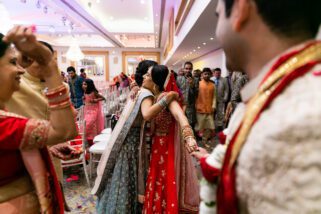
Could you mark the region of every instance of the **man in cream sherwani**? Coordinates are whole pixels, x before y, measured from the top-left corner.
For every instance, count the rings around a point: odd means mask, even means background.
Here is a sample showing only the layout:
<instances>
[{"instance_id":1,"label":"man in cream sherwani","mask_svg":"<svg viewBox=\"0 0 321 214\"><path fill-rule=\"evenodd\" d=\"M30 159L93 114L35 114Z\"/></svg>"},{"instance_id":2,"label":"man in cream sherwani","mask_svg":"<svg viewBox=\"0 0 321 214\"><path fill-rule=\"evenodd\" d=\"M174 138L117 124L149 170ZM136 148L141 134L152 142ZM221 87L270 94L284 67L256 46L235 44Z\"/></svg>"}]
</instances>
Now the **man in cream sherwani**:
<instances>
[{"instance_id":1,"label":"man in cream sherwani","mask_svg":"<svg viewBox=\"0 0 321 214\"><path fill-rule=\"evenodd\" d=\"M231 70L237 70L244 71L249 75L250 81L241 92L243 104L239 105L231 120L229 127L228 145L224 147L220 146L210 155L204 155L203 151L193 154L197 157L202 157L201 162L204 174L208 180L212 180L208 171L221 170L217 199L217 213L321 213L321 64L321 43L315 39L321 21L321 17L318 11L321 7L321 1L287 0L219 0L217 9L218 21L216 33L226 54L227 67ZM211 208L206 207L200 212L205 213Z\"/></svg>"}]
</instances>

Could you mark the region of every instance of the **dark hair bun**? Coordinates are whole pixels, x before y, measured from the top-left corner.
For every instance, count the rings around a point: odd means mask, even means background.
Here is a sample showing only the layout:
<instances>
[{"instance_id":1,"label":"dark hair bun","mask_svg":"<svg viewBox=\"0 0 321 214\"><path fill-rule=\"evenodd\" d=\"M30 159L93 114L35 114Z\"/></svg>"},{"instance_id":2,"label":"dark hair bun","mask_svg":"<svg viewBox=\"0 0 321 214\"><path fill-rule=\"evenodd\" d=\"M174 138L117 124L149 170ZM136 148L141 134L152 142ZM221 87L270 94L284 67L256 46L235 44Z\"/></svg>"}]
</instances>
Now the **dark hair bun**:
<instances>
[{"instance_id":1,"label":"dark hair bun","mask_svg":"<svg viewBox=\"0 0 321 214\"><path fill-rule=\"evenodd\" d=\"M160 65L154 65L151 71L151 76L154 83L158 86L160 91L164 91L164 84L166 80L168 73L169 75L169 71L167 67L168 66Z\"/></svg>"},{"instance_id":2,"label":"dark hair bun","mask_svg":"<svg viewBox=\"0 0 321 214\"><path fill-rule=\"evenodd\" d=\"M0 57L2 57L5 53L9 46L9 44L2 41L2 40L4 36L4 35L0 33Z\"/></svg>"},{"instance_id":3,"label":"dark hair bun","mask_svg":"<svg viewBox=\"0 0 321 214\"><path fill-rule=\"evenodd\" d=\"M141 86L143 82L143 77L147 72L149 68L150 67L158 64L157 63L157 62L150 60L144 60L142 61L141 61L138 65L136 69L135 76L135 80L138 86Z\"/></svg>"}]
</instances>

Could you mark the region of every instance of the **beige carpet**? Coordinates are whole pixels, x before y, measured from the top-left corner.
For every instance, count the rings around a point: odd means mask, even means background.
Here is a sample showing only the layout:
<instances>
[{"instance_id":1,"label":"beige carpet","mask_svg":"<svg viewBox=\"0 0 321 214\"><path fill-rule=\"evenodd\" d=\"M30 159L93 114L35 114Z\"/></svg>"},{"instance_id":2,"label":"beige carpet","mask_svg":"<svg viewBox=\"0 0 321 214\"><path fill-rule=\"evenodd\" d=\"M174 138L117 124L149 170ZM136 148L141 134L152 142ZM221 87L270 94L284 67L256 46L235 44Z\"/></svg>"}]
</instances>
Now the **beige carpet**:
<instances>
[{"instance_id":1,"label":"beige carpet","mask_svg":"<svg viewBox=\"0 0 321 214\"><path fill-rule=\"evenodd\" d=\"M72 211L71 212L67 212L65 213L77 214L81 213L92 214L96 213L96 200L97 200L96 196L94 196L90 194L91 188L88 187L82 167L75 166L64 170L64 180L63 184L66 200L68 204ZM75 177L72 175L78 176L79 179L70 181L71 179L69 178ZM69 182L65 181L68 180Z\"/></svg>"}]
</instances>

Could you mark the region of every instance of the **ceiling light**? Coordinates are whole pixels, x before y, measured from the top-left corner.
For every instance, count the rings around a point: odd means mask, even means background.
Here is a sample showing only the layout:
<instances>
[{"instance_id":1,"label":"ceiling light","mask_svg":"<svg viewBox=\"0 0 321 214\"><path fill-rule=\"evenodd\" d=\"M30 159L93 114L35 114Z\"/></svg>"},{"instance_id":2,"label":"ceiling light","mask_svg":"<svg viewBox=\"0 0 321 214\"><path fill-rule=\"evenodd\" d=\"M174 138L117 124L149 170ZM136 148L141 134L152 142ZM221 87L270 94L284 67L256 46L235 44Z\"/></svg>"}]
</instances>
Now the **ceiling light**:
<instances>
[{"instance_id":1,"label":"ceiling light","mask_svg":"<svg viewBox=\"0 0 321 214\"><path fill-rule=\"evenodd\" d=\"M200 49L202 47L199 46L196 48Z\"/></svg>"},{"instance_id":2,"label":"ceiling light","mask_svg":"<svg viewBox=\"0 0 321 214\"><path fill-rule=\"evenodd\" d=\"M195 48L193 51L196 52Z\"/></svg>"},{"instance_id":3,"label":"ceiling light","mask_svg":"<svg viewBox=\"0 0 321 214\"><path fill-rule=\"evenodd\" d=\"M110 20L114 20L114 17L112 16L111 15Z\"/></svg>"},{"instance_id":4,"label":"ceiling light","mask_svg":"<svg viewBox=\"0 0 321 214\"><path fill-rule=\"evenodd\" d=\"M65 26L70 26L70 22L71 24L70 20L66 19L65 23L67 25Z\"/></svg>"},{"instance_id":5,"label":"ceiling light","mask_svg":"<svg viewBox=\"0 0 321 214\"><path fill-rule=\"evenodd\" d=\"M62 18L63 25L66 26L67 22L66 24L67 20L67 19L64 15Z\"/></svg>"},{"instance_id":6,"label":"ceiling light","mask_svg":"<svg viewBox=\"0 0 321 214\"><path fill-rule=\"evenodd\" d=\"M48 12L48 7L46 5L43 9L43 11L46 15Z\"/></svg>"},{"instance_id":7,"label":"ceiling light","mask_svg":"<svg viewBox=\"0 0 321 214\"><path fill-rule=\"evenodd\" d=\"M49 29L50 34L51 33L55 33L55 27L54 26L50 26Z\"/></svg>"},{"instance_id":8,"label":"ceiling light","mask_svg":"<svg viewBox=\"0 0 321 214\"><path fill-rule=\"evenodd\" d=\"M39 0L38 0L36 4L36 6L39 10L41 8L41 4Z\"/></svg>"},{"instance_id":9,"label":"ceiling light","mask_svg":"<svg viewBox=\"0 0 321 214\"><path fill-rule=\"evenodd\" d=\"M96 0L96 3L100 3L100 0Z\"/></svg>"},{"instance_id":10,"label":"ceiling light","mask_svg":"<svg viewBox=\"0 0 321 214\"><path fill-rule=\"evenodd\" d=\"M145 0L140 0L141 5L142 4L145 4Z\"/></svg>"},{"instance_id":11,"label":"ceiling light","mask_svg":"<svg viewBox=\"0 0 321 214\"><path fill-rule=\"evenodd\" d=\"M78 61L84 58L84 55L79 46L77 42L75 41L74 41L69 48L66 54L67 59L71 60L72 61Z\"/></svg>"},{"instance_id":12,"label":"ceiling light","mask_svg":"<svg viewBox=\"0 0 321 214\"><path fill-rule=\"evenodd\" d=\"M206 44L204 41L203 45L205 46Z\"/></svg>"},{"instance_id":13,"label":"ceiling light","mask_svg":"<svg viewBox=\"0 0 321 214\"><path fill-rule=\"evenodd\" d=\"M213 36L212 38L211 36L210 40L214 40Z\"/></svg>"}]
</instances>

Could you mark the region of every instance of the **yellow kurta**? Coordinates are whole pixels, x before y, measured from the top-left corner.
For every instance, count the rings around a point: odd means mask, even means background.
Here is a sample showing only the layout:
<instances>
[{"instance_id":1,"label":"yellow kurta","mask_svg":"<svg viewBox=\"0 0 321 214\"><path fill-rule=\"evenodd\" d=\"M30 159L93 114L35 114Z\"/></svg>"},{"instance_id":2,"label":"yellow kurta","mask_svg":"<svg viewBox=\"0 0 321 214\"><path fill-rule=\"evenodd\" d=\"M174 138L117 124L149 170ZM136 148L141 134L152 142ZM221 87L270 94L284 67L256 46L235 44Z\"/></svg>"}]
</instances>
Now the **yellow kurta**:
<instances>
[{"instance_id":1,"label":"yellow kurta","mask_svg":"<svg viewBox=\"0 0 321 214\"><path fill-rule=\"evenodd\" d=\"M32 76L26 71L21 77L20 89L14 93L10 100L6 104L6 108L11 112L30 118L49 120L50 114L47 98L44 96L45 84L37 78ZM59 181L62 181L63 177L62 169L61 167L61 163L59 159L53 157L52 159Z\"/></svg>"}]
</instances>

